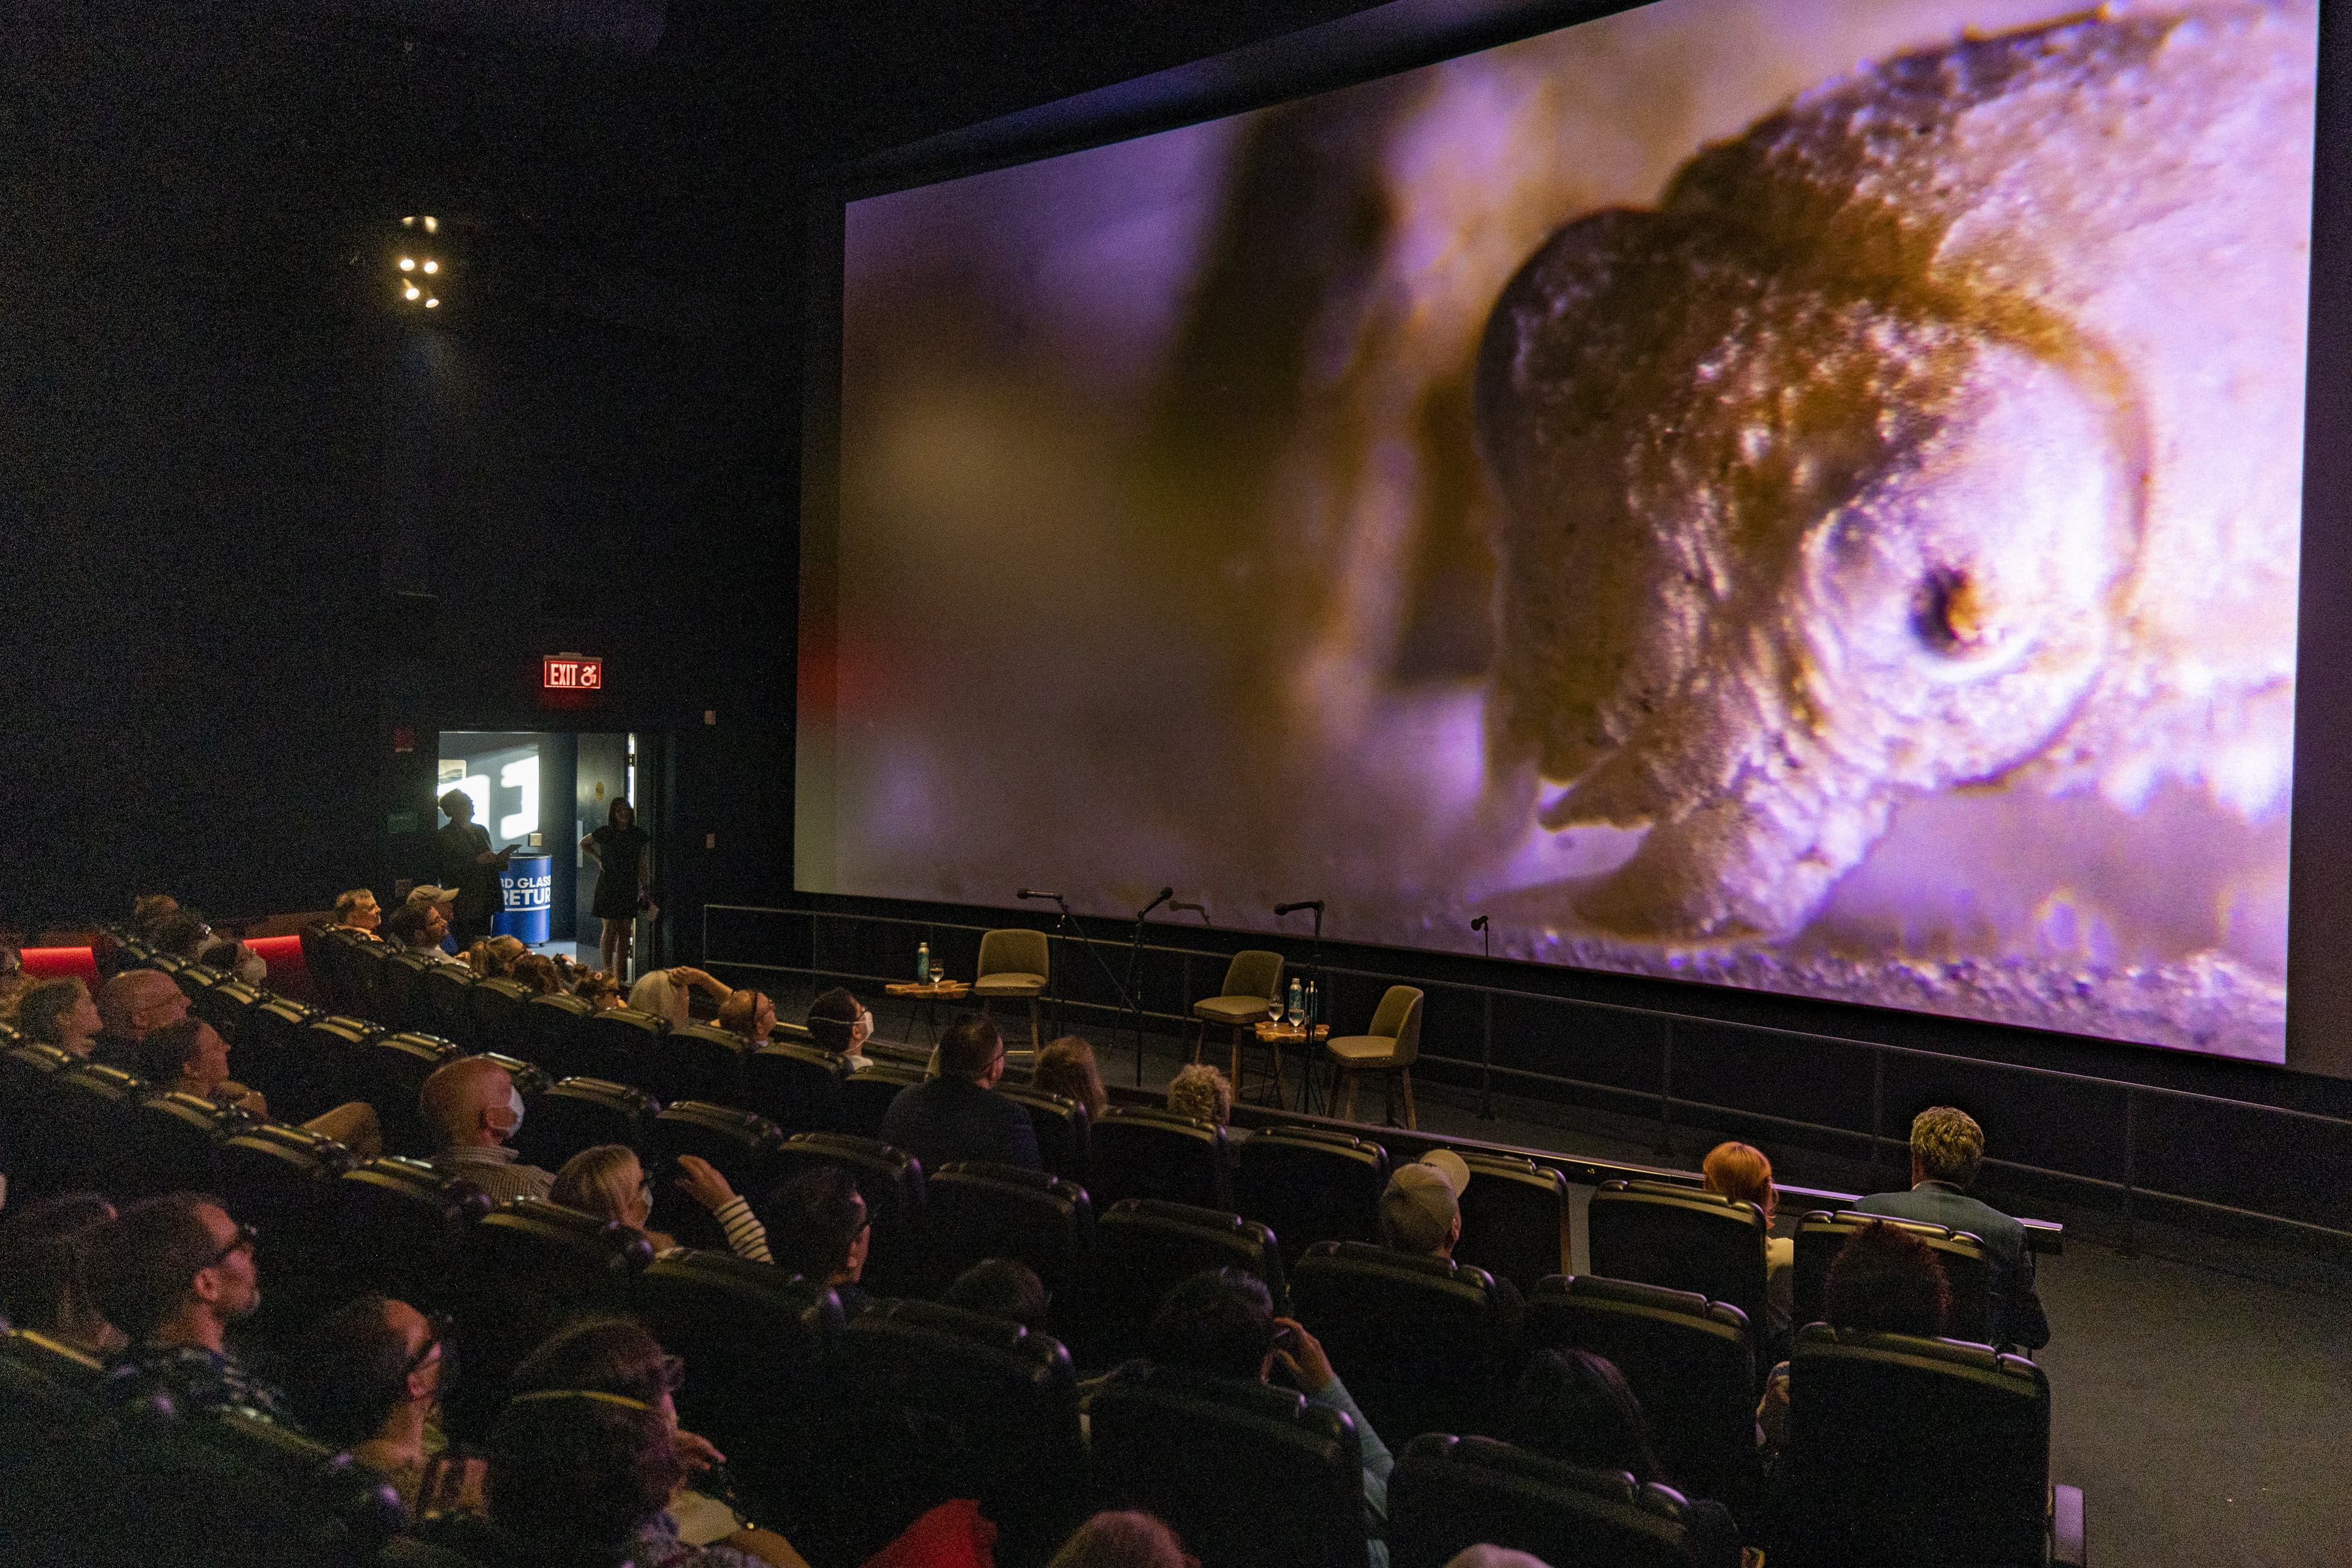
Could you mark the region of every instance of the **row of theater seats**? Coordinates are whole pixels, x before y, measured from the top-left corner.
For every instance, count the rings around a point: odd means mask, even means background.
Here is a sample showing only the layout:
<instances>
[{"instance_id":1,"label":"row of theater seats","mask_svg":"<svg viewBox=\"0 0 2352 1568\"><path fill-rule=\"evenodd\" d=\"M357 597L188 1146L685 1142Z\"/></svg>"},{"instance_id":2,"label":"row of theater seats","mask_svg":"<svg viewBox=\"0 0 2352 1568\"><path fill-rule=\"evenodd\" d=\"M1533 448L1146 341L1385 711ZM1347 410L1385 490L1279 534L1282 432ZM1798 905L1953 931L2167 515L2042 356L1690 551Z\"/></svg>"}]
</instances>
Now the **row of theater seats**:
<instances>
[{"instance_id":1,"label":"row of theater seats","mask_svg":"<svg viewBox=\"0 0 2352 1568\"><path fill-rule=\"evenodd\" d=\"M1488 1278L1475 1268L1397 1256L1356 1240L1286 1250L1263 1221L1152 1199L1114 1202L1096 1225L1087 1192L1066 1177L971 1165L926 1174L903 1154L854 1135L749 1130L740 1111L689 1102L657 1110L643 1093L619 1085L552 1085L524 1068L529 1132L571 1102L619 1112L621 1120L576 1134L584 1142L628 1142L648 1155L702 1152L748 1192L814 1161L856 1171L877 1220L869 1284L884 1293L931 1291L979 1256L1023 1256L1056 1289L1055 1327L1087 1365L1109 1365L1137 1349L1139 1328L1168 1285L1204 1267L1247 1268L1320 1333L1376 1427L1389 1440L1490 1430L1520 1343L1584 1345L1621 1364L1657 1425L1670 1474L1746 1514L1754 1491L1755 1355L1747 1314L1719 1300L1612 1279L1559 1277L1561 1207L1541 1208L1532 1227L1525 1342L1511 1335ZM523 1204L493 1213L416 1163L394 1158L354 1169L336 1147L289 1127L215 1125L180 1147L213 1166L167 1172L152 1152L66 1173L68 1184L121 1188L121 1180L222 1189L238 1215L261 1219L270 1297L289 1323L360 1289L376 1288L458 1316L475 1376L451 1415L457 1431L480 1430L493 1409L498 1378L557 1320L578 1310L631 1310L649 1318L670 1346L729 1369L755 1351L730 1335L804 1320L814 1300L793 1307L778 1270L699 1251L651 1263L635 1235L551 1205ZM1967 1447L2009 1455L1956 1499L1939 1478L1946 1534L1968 1520L2004 1522L2015 1541L2042 1524L2038 1500L2047 1464L2047 1387L2030 1365L1961 1346L1872 1348L1887 1368L1965 1388L1999 1408L1967 1412ZM393 1110L454 1047L430 1037L385 1036L349 1020L293 1017L278 999L224 996L209 975L182 972L198 1009L236 1029L241 1059L252 1024L265 1016L323 1034L289 1046L314 1077L339 1097L356 1060L408 1065L378 1110ZM1386 1152L1348 1135L1304 1127L1256 1134L1239 1147L1283 1150L1294 1191L1323 1212L1367 1218L1386 1169ZM1677 1224L1706 1252L1710 1208L1717 1236L1728 1235L1722 1202L1679 1190L1617 1190L1596 1198L1594 1251L1671 1253ZM867 1410L824 1392L832 1360L818 1352L751 1402L709 1387L686 1400L704 1427L743 1434L743 1451L772 1452L762 1432L786 1405ZM141 1100L131 1087L20 1050L8 1058L25 1076L8 1105L43 1105L42 1089L98 1081L119 1093L85 1098L178 1130L220 1113L179 1096ZM44 1150L137 1147L137 1138L45 1109L34 1118ZM1507 1474L1527 1458L1473 1442L1445 1451L1515 1497L1528 1489ZM772 1508L791 1509L780 1483L840 1447L834 1433L781 1446L792 1458L764 1482ZM778 1512L816 1541L854 1520L855 1510L817 1519ZM876 1415L889 1431L932 1430L900 1408ZM1744 1208L1746 1257L1760 1262L1760 1218ZM685 1235L699 1213L666 1216Z\"/></svg>"}]
</instances>

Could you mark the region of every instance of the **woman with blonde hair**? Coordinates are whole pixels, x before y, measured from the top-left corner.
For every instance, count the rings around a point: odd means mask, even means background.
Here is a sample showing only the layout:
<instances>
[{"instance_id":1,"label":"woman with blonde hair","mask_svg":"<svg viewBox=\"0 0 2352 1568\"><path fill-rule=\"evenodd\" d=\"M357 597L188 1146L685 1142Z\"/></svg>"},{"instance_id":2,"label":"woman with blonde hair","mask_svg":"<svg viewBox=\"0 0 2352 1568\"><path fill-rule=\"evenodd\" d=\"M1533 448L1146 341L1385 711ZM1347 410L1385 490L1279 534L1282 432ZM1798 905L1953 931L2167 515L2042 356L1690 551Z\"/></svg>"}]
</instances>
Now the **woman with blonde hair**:
<instances>
[{"instance_id":1,"label":"woman with blonde hair","mask_svg":"<svg viewBox=\"0 0 2352 1568\"><path fill-rule=\"evenodd\" d=\"M1209 1064L1192 1063L1181 1068L1171 1083L1166 1095L1166 1108L1171 1112L1223 1126L1228 1122L1234 1097L1234 1088L1222 1070Z\"/></svg>"},{"instance_id":2,"label":"woman with blonde hair","mask_svg":"<svg viewBox=\"0 0 2352 1568\"><path fill-rule=\"evenodd\" d=\"M1050 1042L1035 1058L1032 1068L1031 1087L1085 1105L1090 1121L1099 1119L1108 1107L1108 1097L1090 1043L1079 1036L1066 1036Z\"/></svg>"},{"instance_id":3,"label":"woman with blonde hair","mask_svg":"<svg viewBox=\"0 0 2352 1568\"><path fill-rule=\"evenodd\" d=\"M674 1237L647 1228L653 1206L653 1186L635 1152L623 1144L594 1145L572 1155L556 1174L548 1194L550 1202L631 1226L644 1234L660 1254L677 1247ZM699 1157L680 1154L676 1186L714 1215L733 1253L755 1261L772 1262L763 1225L751 1212L749 1200L735 1194L724 1176Z\"/></svg>"},{"instance_id":4,"label":"woman with blonde hair","mask_svg":"<svg viewBox=\"0 0 2352 1568\"><path fill-rule=\"evenodd\" d=\"M1758 1149L1743 1142L1727 1142L1718 1145L1706 1156L1702 1168L1706 1191L1755 1205L1762 1213L1769 1227L1776 1217L1778 1189L1773 1185L1771 1162ZM1767 1270L1767 1339L1775 1345L1785 1346L1792 1331L1794 1239L1767 1235L1765 1245Z\"/></svg>"}]
</instances>

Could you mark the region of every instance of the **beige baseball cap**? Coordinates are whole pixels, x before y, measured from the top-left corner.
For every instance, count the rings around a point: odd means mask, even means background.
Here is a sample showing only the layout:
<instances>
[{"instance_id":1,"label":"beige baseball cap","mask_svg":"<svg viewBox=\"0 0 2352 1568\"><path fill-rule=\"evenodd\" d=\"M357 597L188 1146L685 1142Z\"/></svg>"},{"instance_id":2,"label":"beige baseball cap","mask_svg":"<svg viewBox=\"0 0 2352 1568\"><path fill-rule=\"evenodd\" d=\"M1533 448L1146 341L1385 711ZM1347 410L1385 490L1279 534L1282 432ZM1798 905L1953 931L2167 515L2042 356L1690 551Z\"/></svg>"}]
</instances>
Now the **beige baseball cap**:
<instances>
[{"instance_id":1,"label":"beige baseball cap","mask_svg":"<svg viewBox=\"0 0 2352 1568\"><path fill-rule=\"evenodd\" d=\"M1435 1254L1444 1247L1460 1213L1459 1197L1470 1175L1465 1163L1454 1152L1441 1148L1395 1170L1381 1198L1382 1229L1391 1246L1405 1253Z\"/></svg>"}]
</instances>

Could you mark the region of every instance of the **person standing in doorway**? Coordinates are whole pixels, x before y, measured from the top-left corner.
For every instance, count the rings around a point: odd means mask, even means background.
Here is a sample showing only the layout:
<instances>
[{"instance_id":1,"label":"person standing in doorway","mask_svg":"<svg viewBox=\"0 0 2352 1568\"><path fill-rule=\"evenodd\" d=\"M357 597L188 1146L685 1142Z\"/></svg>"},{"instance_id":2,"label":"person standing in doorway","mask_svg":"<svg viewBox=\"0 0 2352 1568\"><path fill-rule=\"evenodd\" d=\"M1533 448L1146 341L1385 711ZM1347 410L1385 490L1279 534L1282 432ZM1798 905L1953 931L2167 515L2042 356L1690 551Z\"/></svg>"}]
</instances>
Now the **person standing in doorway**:
<instances>
[{"instance_id":1,"label":"person standing in doorway","mask_svg":"<svg viewBox=\"0 0 2352 1568\"><path fill-rule=\"evenodd\" d=\"M601 954L603 970L616 980L625 980L634 924L641 912L651 913L652 878L649 835L637 826L634 808L625 798L615 797L609 805L607 824L583 837L580 847L597 862L599 873L592 910L602 921Z\"/></svg>"},{"instance_id":2,"label":"person standing in doorway","mask_svg":"<svg viewBox=\"0 0 2352 1568\"><path fill-rule=\"evenodd\" d=\"M446 888L454 888L457 895L450 924L460 949L474 940L490 935L493 918L501 901L500 875L513 850L493 851L487 830L474 821L474 802L463 790L452 789L440 797L437 805L451 820L439 830L436 842L436 880Z\"/></svg>"}]
</instances>

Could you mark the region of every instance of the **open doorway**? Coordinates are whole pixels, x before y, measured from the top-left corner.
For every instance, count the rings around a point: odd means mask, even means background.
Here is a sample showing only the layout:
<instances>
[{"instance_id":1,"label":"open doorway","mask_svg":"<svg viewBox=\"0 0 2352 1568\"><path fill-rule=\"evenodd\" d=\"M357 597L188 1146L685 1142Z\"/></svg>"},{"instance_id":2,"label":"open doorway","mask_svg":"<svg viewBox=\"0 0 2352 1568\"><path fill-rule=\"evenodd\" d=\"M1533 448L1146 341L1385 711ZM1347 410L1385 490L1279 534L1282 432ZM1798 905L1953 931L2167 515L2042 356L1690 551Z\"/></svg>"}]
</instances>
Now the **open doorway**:
<instances>
[{"instance_id":1,"label":"open doorway","mask_svg":"<svg viewBox=\"0 0 2352 1568\"><path fill-rule=\"evenodd\" d=\"M501 905L492 929L516 937L534 951L570 956L587 968L602 967L602 920L593 912L603 871L581 844L587 836L608 824L614 801L627 801L648 837L656 869L663 853L659 736L623 732L442 731L438 737L436 793L460 789L474 801L474 820L488 832L494 848L515 850L502 880ZM642 913L633 925L628 982L658 962L656 922Z\"/></svg>"}]
</instances>

